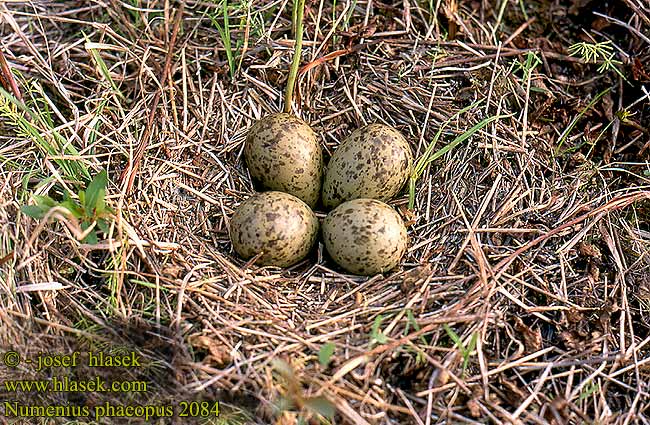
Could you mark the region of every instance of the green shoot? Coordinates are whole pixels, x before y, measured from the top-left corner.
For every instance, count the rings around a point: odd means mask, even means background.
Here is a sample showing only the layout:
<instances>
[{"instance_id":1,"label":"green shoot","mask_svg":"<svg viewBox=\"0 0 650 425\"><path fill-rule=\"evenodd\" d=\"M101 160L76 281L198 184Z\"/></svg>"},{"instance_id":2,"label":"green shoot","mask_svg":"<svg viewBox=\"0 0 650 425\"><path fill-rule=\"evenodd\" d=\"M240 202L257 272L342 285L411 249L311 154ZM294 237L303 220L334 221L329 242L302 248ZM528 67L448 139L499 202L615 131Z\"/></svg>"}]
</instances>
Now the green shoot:
<instances>
[{"instance_id":1,"label":"green shoot","mask_svg":"<svg viewBox=\"0 0 650 425\"><path fill-rule=\"evenodd\" d=\"M352 1L350 5L344 21L344 28L346 31L349 27L349 23L353 14L357 4L357 0L352 0Z\"/></svg>"},{"instance_id":2,"label":"green shoot","mask_svg":"<svg viewBox=\"0 0 650 425\"><path fill-rule=\"evenodd\" d=\"M223 26L221 26L214 15L209 15L213 25L217 28L223 43L229 67L231 79L234 77L236 71L235 64L235 57L233 51L230 31L231 33L228 10L228 0L224 0L220 5L222 10L223 22Z\"/></svg>"},{"instance_id":3,"label":"green shoot","mask_svg":"<svg viewBox=\"0 0 650 425\"><path fill-rule=\"evenodd\" d=\"M598 383L591 381L585 385L582 389L579 397L579 401L581 401L587 398L597 391L600 387Z\"/></svg>"},{"instance_id":4,"label":"green shoot","mask_svg":"<svg viewBox=\"0 0 650 425\"><path fill-rule=\"evenodd\" d=\"M105 198L107 179L107 175L106 171L102 171L89 183L85 191L81 189L77 195L78 199L74 199L65 192L63 201L59 202L48 196L33 195L35 204L22 206L21 211L25 214L36 219L43 219L51 209L55 207L61 207L67 210L75 219L79 220L82 231L90 230L83 240L84 243L95 244L98 242L98 232L109 233L109 222L112 217L113 211L106 205Z\"/></svg>"},{"instance_id":5,"label":"green shoot","mask_svg":"<svg viewBox=\"0 0 650 425\"><path fill-rule=\"evenodd\" d=\"M519 5L525 20L528 20L529 18L528 14L527 13L525 8L524 1L522 0L518 0Z\"/></svg>"},{"instance_id":6,"label":"green shoot","mask_svg":"<svg viewBox=\"0 0 650 425\"><path fill-rule=\"evenodd\" d=\"M380 344L385 344L388 340L386 336L381 329L381 324L383 320L383 315L378 315L375 319L371 328L370 338L370 344L371 346L377 343Z\"/></svg>"},{"instance_id":7,"label":"green shoot","mask_svg":"<svg viewBox=\"0 0 650 425\"><path fill-rule=\"evenodd\" d=\"M290 113L292 108L293 93L301 57L303 30L303 19L305 0L294 0L294 7L296 11L294 18L294 24L296 29L295 34L295 42L294 55L287 83L285 94L285 101L284 112Z\"/></svg>"},{"instance_id":8,"label":"green shoot","mask_svg":"<svg viewBox=\"0 0 650 425\"><path fill-rule=\"evenodd\" d=\"M425 151L416 162L416 163L409 179L409 209L413 210L415 202L415 194L416 184L418 180L430 164L453 149L492 122L502 118L507 117L507 115L494 116L484 119L480 122L469 129L462 134L456 137L453 141L434 153L434 149L443 131L450 122L459 116L476 107L483 101L479 100L459 111L442 124L432 141L427 147Z\"/></svg>"},{"instance_id":9,"label":"green shoot","mask_svg":"<svg viewBox=\"0 0 650 425\"><path fill-rule=\"evenodd\" d=\"M586 112L594 106L601 98L611 90L611 88L608 88L597 94L597 96L574 118L569 125L564 131L558 140L558 144L555 150L555 155L558 156L561 148L564 142L575 126L580 119L584 116Z\"/></svg>"},{"instance_id":10,"label":"green shoot","mask_svg":"<svg viewBox=\"0 0 650 425\"><path fill-rule=\"evenodd\" d=\"M478 337L478 333L473 332L467 347L457 333L446 324L443 324L443 327L449 337L454 343L454 347L458 348L463 358L463 363L462 370L464 375L469 364L470 357L475 354L475 350L477 342Z\"/></svg>"},{"instance_id":11,"label":"green shoot","mask_svg":"<svg viewBox=\"0 0 650 425\"><path fill-rule=\"evenodd\" d=\"M527 52L526 59L523 63L518 60L514 62L518 69L522 71L522 80L525 81L529 80L530 76L532 72L538 65L542 64L542 61L538 55L534 52Z\"/></svg>"},{"instance_id":12,"label":"green shoot","mask_svg":"<svg viewBox=\"0 0 650 425\"><path fill-rule=\"evenodd\" d=\"M280 378L282 385L283 394L276 403L276 406L279 411L296 409L296 410L305 412L307 417L319 416L325 420L333 418L335 414L335 407L326 397L322 396L308 397L304 395L300 379L290 364L280 359L274 359L271 363L276 376Z\"/></svg>"},{"instance_id":13,"label":"green shoot","mask_svg":"<svg viewBox=\"0 0 650 425\"><path fill-rule=\"evenodd\" d=\"M17 99L10 93L0 86L0 116L5 117L14 128L18 135L34 142L39 148L45 157L57 157L53 160L60 168L65 178L77 182L90 180L90 175L83 162L77 159L64 159L60 156L78 157L80 152L59 132L55 128L51 112L45 99L33 95L40 90L37 86L27 91L25 103Z\"/></svg>"},{"instance_id":14,"label":"green shoot","mask_svg":"<svg viewBox=\"0 0 650 425\"><path fill-rule=\"evenodd\" d=\"M93 120L89 123L90 132L88 138L88 145L91 146L95 143L99 134L100 134L98 130L100 126L101 122L100 116L101 118L103 112L106 107L108 103L108 99L107 98L101 100L95 112L94 111L94 116Z\"/></svg>"},{"instance_id":15,"label":"green shoot","mask_svg":"<svg viewBox=\"0 0 650 425\"><path fill-rule=\"evenodd\" d=\"M114 93L121 99L125 99L125 96L121 92L112 78L108 67L96 48L93 47L94 45L88 38L85 33L81 32L86 40L86 44L85 48L90 54L93 60L96 64L101 74L104 78L110 85Z\"/></svg>"},{"instance_id":16,"label":"green shoot","mask_svg":"<svg viewBox=\"0 0 650 425\"><path fill-rule=\"evenodd\" d=\"M407 322L404 330L404 334L406 337L409 333L411 326L416 332L420 330L420 327L415 319L415 318L411 309L406 309ZM426 360L422 352L418 350L412 350L416 352L416 364L423 364ZM423 345L427 345L427 341L424 335L420 335L418 339Z\"/></svg>"},{"instance_id":17,"label":"green shoot","mask_svg":"<svg viewBox=\"0 0 650 425\"><path fill-rule=\"evenodd\" d=\"M615 53L613 49L611 41L608 40L604 42L595 43L579 42L571 45L568 49L570 56L576 57L580 57L587 63L595 63L602 62L597 70L601 74L607 71L615 71L623 80L628 81L621 72L619 68L622 62L614 59Z\"/></svg>"}]
</instances>

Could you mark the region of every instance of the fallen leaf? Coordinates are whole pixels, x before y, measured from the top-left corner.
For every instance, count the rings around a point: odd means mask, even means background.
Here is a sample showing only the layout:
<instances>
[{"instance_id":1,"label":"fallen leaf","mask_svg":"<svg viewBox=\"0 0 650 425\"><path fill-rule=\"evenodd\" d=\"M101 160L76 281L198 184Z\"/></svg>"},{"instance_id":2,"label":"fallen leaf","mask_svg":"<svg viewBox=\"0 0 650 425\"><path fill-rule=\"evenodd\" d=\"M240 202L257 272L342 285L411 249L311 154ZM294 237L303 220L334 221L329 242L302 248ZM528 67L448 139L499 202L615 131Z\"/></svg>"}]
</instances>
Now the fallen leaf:
<instances>
[{"instance_id":1,"label":"fallen leaf","mask_svg":"<svg viewBox=\"0 0 650 425\"><path fill-rule=\"evenodd\" d=\"M538 351L542 348L542 338L540 329L538 327L534 330L527 326L523 322L520 317L515 317L515 330L520 333L523 337L526 351L530 353Z\"/></svg>"},{"instance_id":2,"label":"fallen leaf","mask_svg":"<svg viewBox=\"0 0 650 425\"><path fill-rule=\"evenodd\" d=\"M482 415L479 403L478 403L477 399L473 398L474 399L470 399L466 404L469 410L472 417L477 418L481 417Z\"/></svg>"},{"instance_id":3,"label":"fallen leaf","mask_svg":"<svg viewBox=\"0 0 650 425\"><path fill-rule=\"evenodd\" d=\"M232 359L230 354L230 350L221 343L210 337L205 335L199 335L188 338L189 342L193 347L205 350L208 352L208 356L206 356L205 361L212 363L219 367L223 367L231 363Z\"/></svg>"},{"instance_id":4,"label":"fallen leaf","mask_svg":"<svg viewBox=\"0 0 650 425\"><path fill-rule=\"evenodd\" d=\"M600 250L596 245L589 243L585 242L581 242L578 246L578 250L581 255L594 258L594 259L601 260L602 254Z\"/></svg>"}]
</instances>

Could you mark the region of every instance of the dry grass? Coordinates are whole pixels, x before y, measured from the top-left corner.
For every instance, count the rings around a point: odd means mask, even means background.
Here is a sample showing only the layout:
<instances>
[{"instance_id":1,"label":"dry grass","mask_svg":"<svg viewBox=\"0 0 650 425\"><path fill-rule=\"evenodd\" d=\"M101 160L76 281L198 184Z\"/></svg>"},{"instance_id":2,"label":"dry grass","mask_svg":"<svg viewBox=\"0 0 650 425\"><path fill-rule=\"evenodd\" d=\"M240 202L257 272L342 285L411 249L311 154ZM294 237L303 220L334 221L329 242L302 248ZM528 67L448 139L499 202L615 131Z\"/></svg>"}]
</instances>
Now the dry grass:
<instances>
[{"instance_id":1,"label":"dry grass","mask_svg":"<svg viewBox=\"0 0 650 425\"><path fill-rule=\"evenodd\" d=\"M219 423L299 423L295 413L276 411L283 397L299 406L305 397L324 396L337 408L331 423L385 424L480 423L649 423L650 295L650 66L650 12L642 0L628 0L614 4L526 2L526 15L518 3L397 1L307 2L303 58L293 110L314 126L328 155L353 128L379 120L402 130L419 156L447 120L438 148L488 117L502 116L435 161L417 181L415 209L409 212L407 192L392 202L409 222L410 247L398 271L370 278L342 274L321 248L291 269L259 268L234 256L228 237L228 220L239 203L255 191L240 157L246 130L256 118L283 108L283 90L292 56L291 2L229 2L230 41L223 37L223 9L211 2L185 1L180 19L178 2L140 0L96 2L1 2L3 51L25 100L40 99L42 121L34 121L41 139L54 144L56 131L78 152L47 153L15 126L20 111L3 101L0 196L0 340L4 350L13 349L28 357L40 352L137 350L147 361L144 367L127 372L68 369L75 376L102 373L109 379L143 379L151 383L146 395L20 394L33 403L176 403L182 399L219 400L223 405ZM107 200L116 213L110 231L95 245L80 243L70 220L36 221L19 211L35 195L73 193L86 185L64 170L62 158L93 175L108 169ZM589 39L613 42L624 78L567 54L569 45ZM21 367L1 370L0 377L43 376ZM318 351L329 342L336 348L328 366L319 364ZM528 71L519 68L535 54L540 63ZM481 98L482 102L457 118L454 114ZM587 109L591 101L606 88L611 90Z\"/></svg>"}]
</instances>

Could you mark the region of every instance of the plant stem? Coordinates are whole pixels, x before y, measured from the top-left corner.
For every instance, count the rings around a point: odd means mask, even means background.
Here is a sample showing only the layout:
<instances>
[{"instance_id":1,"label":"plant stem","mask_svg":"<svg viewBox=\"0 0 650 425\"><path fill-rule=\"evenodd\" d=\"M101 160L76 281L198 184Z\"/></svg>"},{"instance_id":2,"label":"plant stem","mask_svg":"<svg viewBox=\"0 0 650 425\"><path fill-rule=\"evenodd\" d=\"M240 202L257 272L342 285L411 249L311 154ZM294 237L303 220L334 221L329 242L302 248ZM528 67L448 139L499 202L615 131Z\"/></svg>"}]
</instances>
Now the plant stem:
<instances>
[{"instance_id":1,"label":"plant stem","mask_svg":"<svg viewBox=\"0 0 650 425\"><path fill-rule=\"evenodd\" d=\"M293 0L298 2L295 15L296 21L294 24L296 29L295 38L294 56L286 86L285 97L285 105L284 110L286 113L290 113L292 108L291 107L296 77L297 75L301 57L301 53L303 33L303 19L305 0Z\"/></svg>"}]
</instances>

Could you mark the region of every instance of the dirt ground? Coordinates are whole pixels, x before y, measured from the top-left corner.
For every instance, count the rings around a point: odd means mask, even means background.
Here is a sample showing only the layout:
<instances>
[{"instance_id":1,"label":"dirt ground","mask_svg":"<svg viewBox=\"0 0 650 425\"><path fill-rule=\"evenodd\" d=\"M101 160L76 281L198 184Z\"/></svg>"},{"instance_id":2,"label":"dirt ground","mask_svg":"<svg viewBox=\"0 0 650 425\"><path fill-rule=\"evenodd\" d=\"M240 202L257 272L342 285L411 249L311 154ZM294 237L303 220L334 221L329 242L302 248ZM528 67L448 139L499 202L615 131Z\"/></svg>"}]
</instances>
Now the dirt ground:
<instances>
[{"instance_id":1,"label":"dirt ground","mask_svg":"<svg viewBox=\"0 0 650 425\"><path fill-rule=\"evenodd\" d=\"M316 130L326 159L352 130L374 121L392 125L406 136L422 172L415 181L412 209L407 186L391 203L408 224L409 248L397 269L371 278L347 274L331 260L321 244L304 260L291 268L261 267L237 257L229 240L229 220L238 205L256 191L241 156L248 128L255 120L284 108L284 93L296 43L292 1L231 0L227 2L142 0L44 1L0 1L1 79L0 132L0 419L1 423L410 424L648 424L650 418L650 4L645 0L507 1L423 0L305 1L303 50L291 109ZM65 377L79 381L94 379L128 383L120 392L13 390L5 383ZM133 366L91 367L88 353L139 358ZM49 355L64 358L78 351L83 362L34 367ZM28 406L69 406L49 415ZM133 382L147 382L146 391L133 391Z\"/></svg>"}]
</instances>

